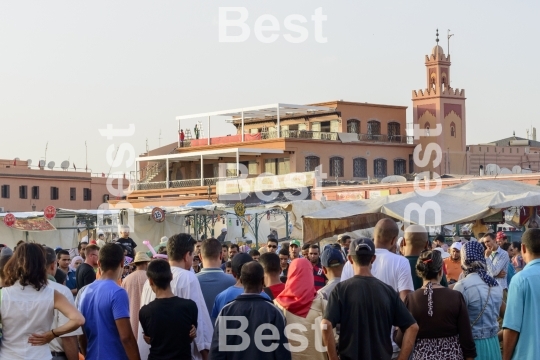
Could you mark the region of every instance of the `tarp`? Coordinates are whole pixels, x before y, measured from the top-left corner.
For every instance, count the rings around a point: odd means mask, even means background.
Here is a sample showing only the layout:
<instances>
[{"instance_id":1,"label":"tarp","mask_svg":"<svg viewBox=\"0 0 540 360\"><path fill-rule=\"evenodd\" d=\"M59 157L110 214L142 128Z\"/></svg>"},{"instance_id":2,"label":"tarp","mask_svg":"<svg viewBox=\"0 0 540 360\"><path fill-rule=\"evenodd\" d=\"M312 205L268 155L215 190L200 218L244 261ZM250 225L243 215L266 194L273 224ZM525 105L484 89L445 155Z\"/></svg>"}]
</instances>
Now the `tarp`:
<instances>
[{"instance_id":1,"label":"tarp","mask_svg":"<svg viewBox=\"0 0 540 360\"><path fill-rule=\"evenodd\" d=\"M344 202L338 205L332 204L319 211L308 213L302 213L304 242L315 242L327 237L333 232L343 232L356 230L372 226L373 222L378 220L374 214L381 218L386 216L416 224L420 223L426 226L437 226L469 222L486 217L509 207L534 206L540 206L540 187L524 184L519 182L504 180L474 180L443 189L436 193L422 191L358 201Z\"/></svg>"},{"instance_id":2,"label":"tarp","mask_svg":"<svg viewBox=\"0 0 540 360\"><path fill-rule=\"evenodd\" d=\"M2 220L0 227L0 242L13 249L18 241L23 240L33 241L40 244L46 244L46 245L54 248L60 246L65 249L77 247L78 233L74 227L76 226L76 221L75 216L71 218L54 218L49 222L58 230L48 231L31 231L27 232L5 226ZM16 213L17 218L26 219L40 219L39 217L19 216L20 213ZM70 227L74 229L57 229L60 228L64 228L66 227Z\"/></svg>"}]
</instances>

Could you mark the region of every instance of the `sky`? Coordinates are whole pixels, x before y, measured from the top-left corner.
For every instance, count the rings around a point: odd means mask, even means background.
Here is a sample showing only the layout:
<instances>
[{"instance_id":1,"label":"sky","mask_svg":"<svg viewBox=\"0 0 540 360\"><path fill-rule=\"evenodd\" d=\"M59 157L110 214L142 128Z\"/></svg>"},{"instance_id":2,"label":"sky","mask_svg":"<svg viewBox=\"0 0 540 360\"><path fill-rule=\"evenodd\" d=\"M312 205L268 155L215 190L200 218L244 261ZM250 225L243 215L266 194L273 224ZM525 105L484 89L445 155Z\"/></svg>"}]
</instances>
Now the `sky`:
<instances>
[{"instance_id":1,"label":"sky","mask_svg":"<svg viewBox=\"0 0 540 360\"><path fill-rule=\"evenodd\" d=\"M351 101L408 106L407 121L412 122L411 91L426 88L425 57L435 44L435 30L439 28L441 44L447 53L447 30L454 34L450 41L452 87L466 90L467 144L490 142L513 134L526 138L526 129L539 124L537 104L540 97L540 76L537 16L540 12L540 1L475 1L429 2L416 0L354 1L281 0L267 1L204 1L178 0L142 1L138 0L46 1L5 0L0 5L0 158L38 161L45 158L59 166L64 159L80 168L86 167L86 147L88 152L88 168L97 173L121 172L134 169L129 154L137 155L154 148L177 141L176 116L276 103L304 104L341 99ZM244 42L220 42L220 8L245 8L250 35ZM255 36L255 22L263 15L273 15L279 22L278 40L264 44ZM285 19L292 14L306 17L307 40L292 44L284 36L289 33L293 36L300 35L284 28ZM132 124L136 127L133 135L108 139L99 132L110 124L114 129L126 129ZM212 136L233 134L234 126L218 119L212 123ZM317 32L312 16L319 7L327 18ZM230 27L226 35L241 35L241 29ZM241 14L230 12L228 18L238 18ZM121 149L113 164L116 148Z\"/></svg>"}]
</instances>

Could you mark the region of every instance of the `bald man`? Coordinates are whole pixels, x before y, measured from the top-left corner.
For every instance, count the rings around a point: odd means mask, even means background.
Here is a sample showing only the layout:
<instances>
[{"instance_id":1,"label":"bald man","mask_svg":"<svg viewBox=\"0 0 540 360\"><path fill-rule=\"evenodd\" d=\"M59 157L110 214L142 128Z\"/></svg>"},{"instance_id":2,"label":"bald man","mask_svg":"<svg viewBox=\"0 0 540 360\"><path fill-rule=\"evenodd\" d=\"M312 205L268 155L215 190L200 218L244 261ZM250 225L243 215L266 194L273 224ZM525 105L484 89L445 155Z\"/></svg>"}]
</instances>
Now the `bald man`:
<instances>
[{"instance_id":1,"label":"bald man","mask_svg":"<svg viewBox=\"0 0 540 360\"><path fill-rule=\"evenodd\" d=\"M376 225L373 232L377 258L373 264L372 271L373 276L390 286L399 293L402 300L405 300L408 293L414 291L414 286L412 278L411 269L408 260L404 257L396 254L391 251L396 246L399 230L396 222L388 218L379 221ZM353 274L351 262L347 262L343 270L341 281L351 278Z\"/></svg>"},{"instance_id":2,"label":"bald man","mask_svg":"<svg viewBox=\"0 0 540 360\"><path fill-rule=\"evenodd\" d=\"M376 260L373 262L371 272L373 276L393 288L399 295L403 302L408 294L414 291L414 286L409 263L406 257L395 254L395 248L399 233L399 228L394 220L386 218L378 221L374 229L374 239ZM344 267L341 279L343 281L353 276L352 264L349 260ZM392 340L393 351L392 360L398 357L400 350L399 346ZM388 335L392 339L392 334Z\"/></svg>"},{"instance_id":3,"label":"bald man","mask_svg":"<svg viewBox=\"0 0 540 360\"><path fill-rule=\"evenodd\" d=\"M426 229L420 225L410 225L405 231L404 238L401 244L401 249L404 256L409 262L412 277L415 290L421 288L423 284L422 280L416 273L416 265L421 252L429 248L428 234ZM444 273L440 283L443 287L449 287Z\"/></svg>"}]
</instances>

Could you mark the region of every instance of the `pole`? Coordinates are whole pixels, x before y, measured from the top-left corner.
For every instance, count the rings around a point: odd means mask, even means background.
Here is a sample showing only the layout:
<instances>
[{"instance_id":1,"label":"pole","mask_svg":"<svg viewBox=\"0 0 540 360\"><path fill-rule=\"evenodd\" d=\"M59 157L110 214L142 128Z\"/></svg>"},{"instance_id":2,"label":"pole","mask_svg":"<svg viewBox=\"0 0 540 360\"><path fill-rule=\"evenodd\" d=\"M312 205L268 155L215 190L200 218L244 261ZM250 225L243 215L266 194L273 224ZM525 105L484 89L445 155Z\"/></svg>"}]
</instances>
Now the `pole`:
<instances>
[{"instance_id":1,"label":"pole","mask_svg":"<svg viewBox=\"0 0 540 360\"><path fill-rule=\"evenodd\" d=\"M239 177L239 151L237 147L236 152L236 177Z\"/></svg>"},{"instance_id":2,"label":"pole","mask_svg":"<svg viewBox=\"0 0 540 360\"><path fill-rule=\"evenodd\" d=\"M280 138L280 106L281 105L277 104L277 138Z\"/></svg>"},{"instance_id":3,"label":"pole","mask_svg":"<svg viewBox=\"0 0 540 360\"><path fill-rule=\"evenodd\" d=\"M169 160L167 157L166 162L166 187L168 190L169 186L169 180L170 182L169 175Z\"/></svg>"},{"instance_id":4,"label":"pole","mask_svg":"<svg viewBox=\"0 0 540 360\"><path fill-rule=\"evenodd\" d=\"M259 218L259 214L255 214L255 244L258 249L258 237L259 223L258 225Z\"/></svg>"},{"instance_id":5,"label":"pole","mask_svg":"<svg viewBox=\"0 0 540 360\"><path fill-rule=\"evenodd\" d=\"M286 225L285 223L286 233L286 237L288 240L290 236L289 232L289 228L288 224L289 225L288 213L286 210L285 215L285 219Z\"/></svg>"},{"instance_id":6,"label":"pole","mask_svg":"<svg viewBox=\"0 0 540 360\"><path fill-rule=\"evenodd\" d=\"M204 186L204 179L203 160L203 155L201 155L200 158L200 175L201 177L200 182L200 186Z\"/></svg>"},{"instance_id":7,"label":"pole","mask_svg":"<svg viewBox=\"0 0 540 360\"><path fill-rule=\"evenodd\" d=\"M207 137L208 137L207 141L207 145L210 145L210 116L208 116L208 133Z\"/></svg>"},{"instance_id":8,"label":"pole","mask_svg":"<svg viewBox=\"0 0 540 360\"><path fill-rule=\"evenodd\" d=\"M242 109L241 116L241 133L242 131L241 137L241 141L244 142L244 112Z\"/></svg>"}]
</instances>

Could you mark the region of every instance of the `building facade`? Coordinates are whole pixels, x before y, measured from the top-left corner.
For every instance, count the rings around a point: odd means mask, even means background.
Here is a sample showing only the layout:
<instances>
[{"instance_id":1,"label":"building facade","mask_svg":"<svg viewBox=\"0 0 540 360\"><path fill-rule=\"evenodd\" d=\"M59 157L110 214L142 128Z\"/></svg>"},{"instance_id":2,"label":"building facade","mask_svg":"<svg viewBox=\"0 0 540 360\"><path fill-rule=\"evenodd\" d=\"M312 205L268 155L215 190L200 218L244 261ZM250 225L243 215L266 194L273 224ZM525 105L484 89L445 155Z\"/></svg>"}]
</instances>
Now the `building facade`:
<instances>
[{"instance_id":1,"label":"building facade","mask_svg":"<svg viewBox=\"0 0 540 360\"><path fill-rule=\"evenodd\" d=\"M102 203L107 203L111 197L123 197L123 189L127 187L129 180L124 178L110 179L103 174L92 174L84 171L52 170L28 165L27 161L0 160L0 212L20 212L41 211L47 206L51 205L57 208L72 209L97 209ZM110 185L106 186L109 180Z\"/></svg>"}]
</instances>

